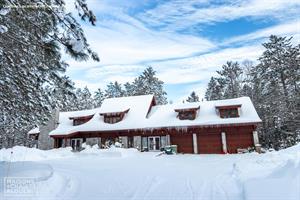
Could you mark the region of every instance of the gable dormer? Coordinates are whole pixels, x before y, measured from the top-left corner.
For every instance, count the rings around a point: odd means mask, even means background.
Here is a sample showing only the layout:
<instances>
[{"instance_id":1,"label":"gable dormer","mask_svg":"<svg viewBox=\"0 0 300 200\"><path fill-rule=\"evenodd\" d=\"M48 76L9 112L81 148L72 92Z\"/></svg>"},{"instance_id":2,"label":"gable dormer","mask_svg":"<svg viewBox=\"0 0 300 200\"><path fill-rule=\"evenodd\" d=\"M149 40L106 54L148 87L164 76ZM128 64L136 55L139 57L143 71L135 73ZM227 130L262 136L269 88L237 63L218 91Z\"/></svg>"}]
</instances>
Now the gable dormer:
<instances>
[{"instance_id":1,"label":"gable dormer","mask_svg":"<svg viewBox=\"0 0 300 200\"><path fill-rule=\"evenodd\" d=\"M233 105L223 105L215 106L218 111L220 118L238 118L239 116L239 109L241 108L241 104L237 104Z\"/></svg>"},{"instance_id":2,"label":"gable dormer","mask_svg":"<svg viewBox=\"0 0 300 200\"><path fill-rule=\"evenodd\" d=\"M129 109L125 109L127 110L116 112L112 112L100 113L100 116L103 116L105 124L106 123L112 124L122 121L126 113L127 114L129 111Z\"/></svg>"},{"instance_id":3,"label":"gable dormer","mask_svg":"<svg viewBox=\"0 0 300 200\"><path fill-rule=\"evenodd\" d=\"M70 120L73 120L73 126L77 126L83 124L87 122L91 119L93 118L94 114L93 115L79 116L73 117L69 117Z\"/></svg>"},{"instance_id":4,"label":"gable dormer","mask_svg":"<svg viewBox=\"0 0 300 200\"><path fill-rule=\"evenodd\" d=\"M196 118L198 110L200 109L200 106L186 106L183 108L177 108L173 110L178 113L177 116L180 120L194 120Z\"/></svg>"}]
</instances>

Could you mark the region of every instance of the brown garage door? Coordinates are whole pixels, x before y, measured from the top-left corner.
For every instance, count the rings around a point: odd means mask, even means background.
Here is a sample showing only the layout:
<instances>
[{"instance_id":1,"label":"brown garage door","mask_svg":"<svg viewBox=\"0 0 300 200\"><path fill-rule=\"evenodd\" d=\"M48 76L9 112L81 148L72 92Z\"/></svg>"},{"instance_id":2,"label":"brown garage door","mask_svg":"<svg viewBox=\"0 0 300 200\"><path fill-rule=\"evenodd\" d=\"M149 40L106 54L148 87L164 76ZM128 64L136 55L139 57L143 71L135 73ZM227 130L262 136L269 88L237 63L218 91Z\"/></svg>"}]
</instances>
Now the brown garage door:
<instances>
[{"instance_id":1,"label":"brown garage door","mask_svg":"<svg viewBox=\"0 0 300 200\"><path fill-rule=\"evenodd\" d=\"M222 147L221 134L222 133L202 133L197 135L198 149L199 153L202 154L218 154L223 153Z\"/></svg>"},{"instance_id":2,"label":"brown garage door","mask_svg":"<svg viewBox=\"0 0 300 200\"><path fill-rule=\"evenodd\" d=\"M170 136L171 144L173 145L177 145L177 149L179 153L193 153L193 144L192 135L190 134L180 134L176 135L172 135Z\"/></svg>"},{"instance_id":3,"label":"brown garage door","mask_svg":"<svg viewBox=\"0 0 300 200\"><path fill-rule=\"evenodd\" d=\"M229 154L230 153L237 153L237 149L240 148L246 148L251 147L254 145L253 140L252 132L244 132L240 131L242 132L226 133L227 149Z\"/></svg>"}]
</instances>

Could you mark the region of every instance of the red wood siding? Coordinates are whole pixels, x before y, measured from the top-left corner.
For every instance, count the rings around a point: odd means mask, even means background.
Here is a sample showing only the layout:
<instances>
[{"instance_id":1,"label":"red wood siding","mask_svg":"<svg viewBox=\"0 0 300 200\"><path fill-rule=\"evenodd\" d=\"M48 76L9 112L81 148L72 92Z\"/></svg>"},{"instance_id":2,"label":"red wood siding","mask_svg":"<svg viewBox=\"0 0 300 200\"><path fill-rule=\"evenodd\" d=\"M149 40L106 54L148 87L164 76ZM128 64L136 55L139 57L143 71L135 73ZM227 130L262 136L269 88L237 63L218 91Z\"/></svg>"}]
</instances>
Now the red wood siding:
<instances>
[{"instance_id":1,"label":"red wood siding","mask_svg":"<svg viewBox=\"0 0 300 200\"><path fill-rule=\"evenodd\" d=\"M190 134L174 134L170 136L171 144L173 145L177 145L177 151L180 153L193 153L193 144L192 135Z\"/></svg>"},{"instance_id":2,"label":"red wood siding","mask_svg":"<svg viewBox=\"0 0 300 200\"><path fill-rule=\"evenodd\" d=\"M197 135L198 151L201 154L218 154L223 153L222 146L221 136L221 132L219 133L201 133Z\"/></svg>"},{"instance_id":3,"label":"red wood siding","mask_svg":"<svg viewBox=\"0 0 300 200\"><path fill-rule=\"evenodd\" d=\"M227 147L228 153L237 153L237 149L240 148L244 148L253 147L254 145L253 138L252 129L246 129L234 128L236 129L231 129L229 133L229 131L226 132L226 137Z\"/></svg>"},{"instance_id":4,"label":"red wood siding","mask_svg":"<svg viewBox=\"0 0 300 200\"><path fill-rule=\"evenodd\" d=\"M178 152L183 153L193 153L193 143L192 134L197 133L198 153L202 154L215 153L223 153L222 147L221 136L221 132L226 132L226 137L228 153L237 153L237 148L245 148L254 146L252 132L256 129L256 125L248 125L238 126L234 125L228 126L223 125L218 127L192 127L181 129L170 129L162 128L151 130L131 130L109 131L101 131L79 132L73 133L67 136L61 135L52 136L55 140L55 145L56 149L59 145L59 139L64 138L82 138L97 137L101 137L101 141L103 142L107 139L112 139L121 136L161 136L170 135L171 144L174 144L178 146Z\"/></svg>"}]
</instances>

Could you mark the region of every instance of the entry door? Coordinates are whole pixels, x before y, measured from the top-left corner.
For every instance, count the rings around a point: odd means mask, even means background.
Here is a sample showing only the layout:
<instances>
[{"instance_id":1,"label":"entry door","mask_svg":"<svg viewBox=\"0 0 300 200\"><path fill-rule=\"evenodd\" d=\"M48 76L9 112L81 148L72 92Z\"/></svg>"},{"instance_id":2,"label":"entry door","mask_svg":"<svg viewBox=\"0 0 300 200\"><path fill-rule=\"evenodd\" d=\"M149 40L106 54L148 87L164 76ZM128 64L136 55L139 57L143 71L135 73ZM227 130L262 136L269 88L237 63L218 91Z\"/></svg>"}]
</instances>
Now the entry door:
<instances>
[{"instance_id":1,"label":"entry door","mask_svg":"<svg viewBox=\"0 0 300 200\"><path fill-rule=\"evenodd\" d=\"M148 137L148 140L149 150L152 151L160 150L160 137L158 136L154 137Z\"/></svg>"},{"instance_id":2,"label":"entry door","mask_svg":"<svg viewBox=\"0 0 300 200\"><path fill-rule=\"evenodd\" d=\"M72 139L71 141L71 145L74 151L80 151L81 149L81 143L82 143L81 139Z\"/></svg>"}]
</instances>

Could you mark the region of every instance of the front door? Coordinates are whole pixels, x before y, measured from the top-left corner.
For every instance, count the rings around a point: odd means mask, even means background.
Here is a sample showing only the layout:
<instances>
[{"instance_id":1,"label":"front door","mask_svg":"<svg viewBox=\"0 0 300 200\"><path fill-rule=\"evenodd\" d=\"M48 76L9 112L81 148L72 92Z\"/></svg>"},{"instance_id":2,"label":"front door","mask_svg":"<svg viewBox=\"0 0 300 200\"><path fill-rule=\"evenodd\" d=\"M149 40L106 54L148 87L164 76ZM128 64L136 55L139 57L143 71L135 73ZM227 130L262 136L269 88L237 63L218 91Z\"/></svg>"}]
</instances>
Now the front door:
<instances>
[{"instance_id":1,"label":"front door","mask_svg":"<svg viewBox=\"0 0 300 200\"><path fill-rule=\"evenodd\" d=\"M71 146L74 151L80 151L81 150L81 146L82 142L81 139L72 139L71 142Z\"/></svg>"},{"instance_id":2,"label":"front door","mask_svg":"<svg viewBox=\"0 0 300 200\"><path fill-rule=\"evenodd\" d=\"M148 137L148 143L149 147L148 147L150 151L155 151L160 150L160 137L158 136L154 136L156 137Z\"/></svg>"}]
</instances>

